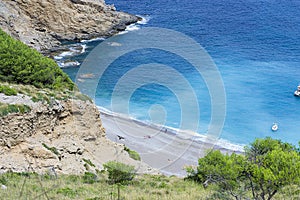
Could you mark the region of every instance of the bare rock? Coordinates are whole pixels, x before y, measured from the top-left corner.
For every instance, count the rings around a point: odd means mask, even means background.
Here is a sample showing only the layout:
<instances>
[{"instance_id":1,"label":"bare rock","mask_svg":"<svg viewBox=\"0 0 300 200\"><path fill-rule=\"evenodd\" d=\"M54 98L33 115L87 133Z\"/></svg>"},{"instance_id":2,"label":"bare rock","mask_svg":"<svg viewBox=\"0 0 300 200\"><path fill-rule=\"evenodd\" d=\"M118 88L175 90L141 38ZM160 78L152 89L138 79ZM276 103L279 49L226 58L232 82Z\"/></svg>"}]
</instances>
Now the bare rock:
<instances>
[{"instance_id":1,"label":"bare rock","mask_svg":"<svg viewBox=\"0 0 300 200\"><path fill-rule=\"evenodd\" d=\"M90 39L96 37L107 37L125 29L127 25L138 21L138 17L121 12L117 12L114 7L115 6L106 5L103 0L58 0L13 0L0 0L0 28L15 38L20 40L29 46L33 47L42 52L46 52L49 50L59 46L61 40L75 40Z\"/></svg>"},{"instance_id":2,"label":"bare rock","mask_svg":"<svg viewBox=\"0 0 300 200\"><path fill-rule=\"evenodd\" d=\"M2 184L1 187L2 190L6 190L7 188L7 186Z\"/></svg>"},{"instance_id":3,"label":"bare rock","mask_svg":"<svg viewBox=\"0 0 300 200\"><path fill-rule=\"evenodd\" d=\"M80 174L86 171L94 171L103 169L103 164L111 160L115 160L135 166L139 173L158 173L158 171L153 169L149 170L149 166L140 161L133 160L124 149L123 145L114 143L106 138L105 131L100 118L100 114L96 106L92 102L71 99L59 101L56 100L48 105L30 102L27 97L21 103L26 103L32 107L31 112L23 114L15 113L0 118L0 173L8 171L21 172L32 170L39 173L46 173L51 169L58 173L71 174Z\"/></svg>"}]
</instances>

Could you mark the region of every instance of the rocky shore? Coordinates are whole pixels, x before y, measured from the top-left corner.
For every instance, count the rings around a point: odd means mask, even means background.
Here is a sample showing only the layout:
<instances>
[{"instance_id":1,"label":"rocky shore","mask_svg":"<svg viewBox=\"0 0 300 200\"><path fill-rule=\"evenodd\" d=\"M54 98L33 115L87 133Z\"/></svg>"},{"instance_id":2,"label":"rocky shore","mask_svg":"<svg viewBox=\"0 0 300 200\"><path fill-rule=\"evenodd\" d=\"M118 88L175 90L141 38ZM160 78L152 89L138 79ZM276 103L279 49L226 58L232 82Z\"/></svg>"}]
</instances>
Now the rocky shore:
<instances>
[{"instance_id":1,"label":"rocky shore","mask_svg":"<svg viewBox=\"0 0 300 200\"><path fill-rule=\"evenodd\" d=\"M30 107L30 112L22 113L10 113L0 117L0 174L7 171L44 173L50 170L57 173L70 174L80 174L88 171L93 172L103 169L103 164L109 161L114 160L135 166L138 173L158 173L158 171L141 161L132 159L124 145L113 142L106 138L105 130L102 124L99 111L93 103L87 100L74 99L70 98L58 99L52 98L51 102L33 101L33 95L38 94L50 97L53 92L26 86L30 94L21 89L17 95L8 96L0 92L0 104L9 105L25 105ZM127 25L137 22L139 18L129 14L116 11L115 6L107 5L103 0L6 0L0 0L0 28L16 39L37 50L47 55L58 48L66 41L73 41L86 40L101 37L108 37L126 29ZM21 85L9 87L26 87Z\"/></svg>"},{"instance_id":2,"label":"rocky shore","mask_svg":"<svg viewBox=\"0 0 300 200\"><path fill-rule=\"evenodd\" d=\"M97 37L108 37L120 31L125 30L126 25L137 22L140 18L123 12L118 12L113 5L106 5L104 0L65 0L61 1L57 0L13 0L0 0L0 28L15 38L36 49L41 52L46 53L61 45L62 41L76 41L85 39L89 39Z\"/></svg>"}]
</instances>

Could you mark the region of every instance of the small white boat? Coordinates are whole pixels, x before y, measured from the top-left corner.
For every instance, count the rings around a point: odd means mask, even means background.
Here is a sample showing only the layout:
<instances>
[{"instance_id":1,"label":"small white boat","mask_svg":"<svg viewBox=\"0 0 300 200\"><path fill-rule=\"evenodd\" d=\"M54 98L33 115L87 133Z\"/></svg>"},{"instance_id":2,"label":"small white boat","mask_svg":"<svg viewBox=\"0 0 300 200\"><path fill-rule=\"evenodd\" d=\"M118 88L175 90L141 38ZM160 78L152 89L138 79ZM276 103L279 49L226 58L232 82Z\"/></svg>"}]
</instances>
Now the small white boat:
<instances>
[{"instance_id":1,"label":"small white boat","mask_svg":"<svg viewBox=\"0 0 300 200\"><path fill-rule=\"evenodd\" d=\"M294 96L296 96L300 97L300 85L298 85L297 89L294 93Z\"/></svg>"},{"instance_id":2,"label":"small white boat","mask_svg":"<svg viewBox=\"0 0 300 200\"><path fill-rule=\"evenodd\" d=\"M272 127L271 128L273 132L274 130L274 132L278 130L278 124L277 123L273 123Z\"/></svg>"}]
</instances>

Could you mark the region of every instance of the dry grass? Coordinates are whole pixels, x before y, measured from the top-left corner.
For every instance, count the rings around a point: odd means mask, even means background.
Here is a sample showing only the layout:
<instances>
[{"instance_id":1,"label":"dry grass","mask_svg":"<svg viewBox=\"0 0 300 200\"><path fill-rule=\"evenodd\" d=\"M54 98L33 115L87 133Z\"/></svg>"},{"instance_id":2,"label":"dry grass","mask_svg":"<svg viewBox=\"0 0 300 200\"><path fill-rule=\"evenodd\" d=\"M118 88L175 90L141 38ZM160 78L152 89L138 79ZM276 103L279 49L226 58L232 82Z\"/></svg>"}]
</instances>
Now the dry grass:
<instances>
[{"instance_id":1,"label":"dry grass","mask_svg":"<svg viewBox=\"0 0 300 200\"><path fill-rule=\"evenodd\" d=\"M72 91L67 90L61 91L52 90L47 88L37 88L31 85L13 84L4 82L0 82L1 85L6 87L10 87L10 88L18 93L26 95L31 97L31 100L35 102L41 101L45 102L50 103L51 98L58 99L56 100L74 99L78 99L84 101L88 101L92 102L92 100L87 96L83 94L76 90Z\"/></svg>"},{"instance_id":2,"label":"dry grass","mask_svg":"<svg viewBox=\"0 0 300 200\"><path fill-rule=\"evenodd\" d=\"M22 174L9 173L7 174L0 175L0 185L3 184L7 186L7 190L0 189L0 199L6 200L25 199L53 199L67 200L71 199L84 200L110 200L117 199L117 186L107 184L105 175L98 175L97 181L92 184L85 183L86 181L83 176L68 175L60 175L57 179L48 175ZM121 199L126 200L194 200L233 199L219 193L216 188L212 187L205 189L200 185L191 181L186 181L177 177L171 177L148 175L144 175L138 176L127 186L121 186ZM279 200L286 200L284 199L294 200L299 199L299 186L291 186L284 189L285 192L277 195L274 199Z\"/></svg>"},{"instance_id":3,"label":"dry grass","mask_svg":"<svg viewBox=\"0 0 300 200\"><path fill-rule=\"evenodd\" d=\"M63 200L72 199L84 200L91 199L95 200L100 199L105 199L109 200L113 199L117 199L117 186L109 185L106 181L105 176L98 176L98 181L92 184L88 184L84 183L84 178L81 176L67 175L62 175L57 178L48 176L49 175L44 176L33 174L22 174L24 175L10 173L1 175L0 184L4 184L7 186L7 190L0 189L0 199L59 199ZM193 182L184 180L176 177L170 177L146 175L136 177L128 186L121 186L121 197L125 200L140 200L147 199L152 200L160 199L164 200L171 199L169 200L196 199L206 199L210 194L210 190L205 190L199 185Z\"/></svg>"}]
</instances>

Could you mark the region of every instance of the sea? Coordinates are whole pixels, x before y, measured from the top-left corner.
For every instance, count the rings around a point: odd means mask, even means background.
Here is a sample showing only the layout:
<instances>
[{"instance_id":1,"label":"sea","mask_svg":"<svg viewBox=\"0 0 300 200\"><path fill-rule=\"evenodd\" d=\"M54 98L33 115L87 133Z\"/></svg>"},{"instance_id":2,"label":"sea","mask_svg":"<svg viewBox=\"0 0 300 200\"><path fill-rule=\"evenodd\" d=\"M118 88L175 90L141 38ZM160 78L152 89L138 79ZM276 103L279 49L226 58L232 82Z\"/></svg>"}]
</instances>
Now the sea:
<instances>
[{"instance_id":1,"label":"sea","mask_svg":"<svg viewBox=\"0 0 300 200\"><path fill-rule=\"evenodd\" d=\"M94 99L96 105L109 112L116 112L146 123L153 123L172 128L189 130L189 125L194 133L205 135L210 134L210 128L214 115L214 92L225 94L221 109L224 109L223 121L219 119L221 130L216 136L226 144L233 144L246 145L253 142L255 138L263 138L268 136L297 145L300 140L300 98L293 95L300 82L300 0L215 0L211 1L203 0L146 0L142 1L132 0L106 0L106 4L114 4L117 10L139 15L143 20L138 23L128 26L126 30L117 36L116 42L110 42L111 46L117 47L124 45L131 32L136 32L150 28L163 31L168 30L180 34L164 38L163 41L176 41L175 48L179 48L187 42L183 38L188 38L200 45L213 62L222 82L222 87L217 87L217 91L212 92L205 77L201 75L189 61L170 51L152 48L134 50L118 57L104 70L97 84ZM101 60L105 60L108 54L104 53L97 58L91 58L92 52L100 45L110 39L96 38L74 44L66 44L66 50L55 56L56 60L65 72L75 81L79 82L86 78L92 78L93 74L89 74L84 78L76 75L87 59L100 59L95 65L96 70L101 68ZM187 85L173 89L168 83L180 86L182 82L178 82L182 77ZM147 43L148 37L139 38L134 42ZM270 130L274 122L279 125L277 131ZM196 97L196 108L189 106L195 106L189 98ZM135 69L142 73L138 73L139 79L133 75ZM156 77L163 78L170 81L157 81ZM124 92L115 92L119 86ZM132 86L138 80L143 82Z\"/></svg>"}]
</instances>

